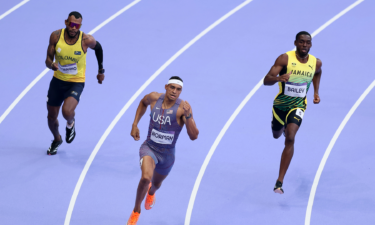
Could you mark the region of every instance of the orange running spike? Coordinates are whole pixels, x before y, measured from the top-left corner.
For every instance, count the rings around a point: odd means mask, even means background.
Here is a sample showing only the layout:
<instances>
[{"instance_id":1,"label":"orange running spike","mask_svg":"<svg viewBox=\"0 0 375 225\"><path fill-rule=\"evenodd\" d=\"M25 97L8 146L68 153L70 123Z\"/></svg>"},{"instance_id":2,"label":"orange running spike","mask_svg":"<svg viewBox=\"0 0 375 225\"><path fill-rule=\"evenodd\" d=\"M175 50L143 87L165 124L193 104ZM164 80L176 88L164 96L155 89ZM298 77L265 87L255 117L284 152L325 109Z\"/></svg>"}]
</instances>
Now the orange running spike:
<instances>
[{"instance_id":1,"label":"orange running spike","mask_svg":"<svg viewBox=\"0 0 375 225\"><path fill-rule=\"evenodd\" d=\"M145 203L145 209L148 210L149 210L154 206L155 202L155 192L154 195L149 195L149 190L151 189L152 183L153 182L150 182L149 189L147 193L147 195Z\"/></svg>"},{"instance_id":2,"label":"orange running spike","mask_svg":"<svg viewBox=\"0 0 375 225\"><path fill-rule=\"evenodd\" d=\"M132 211L132 213L127 223L127 225L136 225L140 215L140 213Z\"/></svg>"}]
</instances>

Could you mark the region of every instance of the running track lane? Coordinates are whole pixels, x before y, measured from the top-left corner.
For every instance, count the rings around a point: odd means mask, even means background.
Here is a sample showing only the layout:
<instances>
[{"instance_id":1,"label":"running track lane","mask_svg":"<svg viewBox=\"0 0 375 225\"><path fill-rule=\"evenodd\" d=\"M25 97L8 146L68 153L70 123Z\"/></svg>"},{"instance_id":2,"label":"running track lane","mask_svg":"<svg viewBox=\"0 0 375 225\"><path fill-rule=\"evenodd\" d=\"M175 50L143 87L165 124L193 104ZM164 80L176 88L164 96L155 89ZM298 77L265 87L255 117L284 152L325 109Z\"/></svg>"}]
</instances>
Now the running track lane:
<instances>
[{"instance_id":1,"label":"running track lane","mask_svg":"<svg viewBox=\"0 0 375 225\"><path fill-rule=\"evenodd\" d=\"M130 196L126 202L131 204L132 205L125 204L129 206L133 205L134 199L134 192L135 188L133 189L127 189L129 193L127 193L132 195ZM135 159L136 159L132 165L134 169L139 172L138 161L136 158L138 158L136 155ZM208 11L206 11L206 14L211 15L209 14L214 13L216 14L218 10L216 9L212 9ZM199 35L195 38L187 45L185 46L189 46L199 39L200 35ZM185 47L184 47L174 56L171 59L171 60L175 58L175 56L177 56L184 51ZM209 25L219 17L223 15L222 13L221 15L216 17L216 18L211 20L209 24L206 25L206 27ZM94 169L94 170L91 167L89 171L93 171L93 172L90 173L97 174L98 171ZM132 186L134 183L136 186L139 178L139 176L137 173L137 177L136 179L137 181L132 182ZM159 88L157 89L160 89L160 87L163 87L166 81L164 79L162 82L162 85L158 85ZM108 148L104 148L106 151L105 155L110 154ZM86 209L87 205L92 205L85 202L80 203L83 204L85 207ZM92 186L96 186L98 185L94 185L86 184L86 179L84 185L89 185L87 186L91 188ZM220 29L219 26L218 27L209 32L208 35L212 32L213 32L217 29ZM123 220L126 220L129 215L126 213ZM123 135L124 131L123 131L121 132L120 132L122 139L123 137ZM139 147L139 143L137 143L137 147L133 149L138 149ZM129 141L130 143L134 143L134 141L130 140ZM172 221L169 223L174 224L175 224L172 219ZM231 8L233 9L236 5L233 6L229 8L230 9ZM138 104L138 101L135 105L134 103L135 108ZM228 8L227 10L223 11L228 13ZM200 34L202 34L202 36L206 33L205 32ZM191 52L190 48L189 49L187 52ZM125 146L127 146L130 144L126 143ZM172 75L167 75L167 77L170 77ZM146 91L146 93L149 93L151 91ZM137 150L133 152L136 153L137 156ZM101 183L103 181L99 179L98 179ZM98 148L97 147L94 151L96 150L97 152ZM123 202L121 202L120 205L123 205ZM182 57L186 54L184 54L180 56ZM118 153L118 146L117 148L117 155ZM191 47L194 48L195 44ZM101 167L103 166L99 165L100 168L103 168ZM130 116L125 118L129 118L130 120ZM88 190L90 191L94 191L96 190ZM132 210L126 210L129 212ZM213 28L211 25L210 29ZM201 40L199 40L200 41L196 43L198 44ZM147 115L145 119L147 120ZM208 31L209 31L209 29L205 30ZM127 127L124 128L127 130ZM99 147L101 146L98 143ZM113 192L116 193L120 193L118 192ZM83 215L78 215L81 216L85 216ZM198 33L199 33L198 31L195 35ZM204 39L206 38L202 38L202 40ZM169 78L165 78L166 80ZM90 200L93 198L89 198ZM249 1L245 2L248 3ZM227 18L230 19L231 17ZM164 66L160 67L163 68ZM128 131L125 131L126 132L128 133ZM230 3L233 4L233 3L234 2ZM173 66L173 64L170 65ZM131 115L133 114L132 112ZM88 191L84 192L85 193ZM241 3L240 1L239 3ZM220 11L222 11L221 9ZM158 73L157 71L156 73ZM163 91L162 89L161 91ZM132 117L131 119L133 119ZM130 122L129 124L131 124ZM101 160L100 162L102 162ZM125 173L127 173L126 171ZM102 211L101 213L103 213ZM121 193L121 190L120 191ZM113 206L112 207L113 209ZM141 221L140 222L141 224Z\"/></svg>"},{"instance_id":2,"label":"running track lane","mask_svg":"<svg viewBox=\"0 0 375 225\"><path fill-rule=\"evenodd\" d=\"M27 3L30 0L24 0L15 5L11 8L5 12L3 14L0 10L0 13L2 13L0 16L0 20L1 20L16 10L20 7ZM6 5L13 3L13 1L5 1L9 4ZM4 7L5 9L5 7L2 2L1 4L3 10Z\"/></svg>"},{"instance_id":3,"label":"running track lane","mask_svg":"<svg viewBox=\"0 0 375 225\"><path fill-rule=\"evenodd\" d=\"M138 7L123 16L124 20L115 25L109 24L94 36L107 46L104 51L107 55L106 67L118 72L112 74L113 79L106 79L105 85L98 85L95 78L96 70L95 58L92 53L88 58L88 65L95 65L87 67L87 78L85 90L77 111L77 131L80 135L72 145L61 145L58 156L50 158L44 155L51 136L46 125L45 97L50 77L42 79L25 97L24 101L9 116L1 126L5 129L0 131L8 142L3 142L1 148L8 156L2 165L9 170L2 176L10 181L18 180L10 191L4 191L14 200L21 196L24 206L29 206L28 201L32 198L33 207L28 207L34 210L30 215L38 215L39 204L46 206L53 204L55 213L48 214L55 220L60 217L59 206L65 206L65 201L70 199L64 197L67 192L72 193L69 189L75 187L69 183L71 179L77 180L76 169L80 172L89 154L86 150L92 150L91 141L100 139L96 135L104 130L103 125L110 123L105 119L114 117L111 113L119 110L118 104L122 103L116 90L122 90L121 96L128 98L127 94L135 91L146 79L153 72L185 43L186 43L206 26L199 18L205 18L210 19L210 23L215 19L206 15L211 6L210 4L196 4L181 8L177 13L169 4L159 5L166 11L162 14L152 5L141 10L136 10ZM12 135L7 129L22 122L22 129L17 129L17 135ZM18 190L24 186L25 178L29 179L29 188L20 196ZM38 216L39 222L49 224L50 217ZM217 7L214 12L220 16L228 10ZM114 41L113 36L119 39L113 46L109 45ZM201 17L190 17L200 12ZM26 109L29 113L27 117L23 116ZM11 214L16 207L8 209ZM3 185L8 188L11 181ZM11 193L18 193L17 197L12 196ZM234 7L237 2L230 2ZM187 12L186 8L195 9ZM48 187L47 191L40 187ZM110 37L111 42L105 40ZM128 82L130 77L133 82ZM28 222L30 218L25 216ZM40 125L41 129L36 130ZM47 177L50 179L41 179Z\"/></svg>"},{"instance_id":4,"label":"running track lane","mask_svg":"<svg viewBox=\"0 0 375 225\"><path fill-rule=\"evenodd\" d=\"M315 196L315 200L312 217L311 224L322 224L322 222L328 224L353 224L353 222L357 222L361 224L374 224L375 218L371 210L375 206L373 194L374 190L372 176L374 172L373 159L374 155L373 151L374 141L373 135L371 131L375 123L373 116L374 112L372 105L375 99L374 91L375 79L366 90L370 92L365 98L365 91L363 94L364 99L354 113L346 125L334 147L327 164L324 168L319 184L318 192Z\"/></svg>"},{"instance_id":5,"label":"running track lane","mask_svg":"<svg viewBox=\"0 0 375 225\"><path fill-rule=\"evenodd\" d=\"M26 87L12 103L5 111L0 117L0 124L7 116L13 109L22 99L37 82L47 74L50 70L51 69L45 68L30 84ZM107 24L117 17L130 8L142 0L135 0L117 12L97 26L92 30L87 33L92 35L95 33Z\"/></svg>"},{"instance_id":6,"label":"running track lane","mask_svg":"<svg viewBox=\"0 0 375 225\"><path fill-rule=\"evenodd\" d=\"M347 18L341 22L348 27L353 27L350 32L354 32L357 34L350 39L351 45L341 42L350 48L346 50L338 50L337 54L348 55L356 55L355 60L348 56L347 64L356 68L354 74L356 74L355 78L345 86L345 92L349 94L344 100L350 100L351 104L349 109L342 109L347 115L340 118L342 121L330 143L323 157L314 181L313 187L310 194L310 202L312 207L313 193L316 190L315 202L312 208L311 224L333 223L348 224L352 224L355 222L363 224L374 224L375 217L366 210L374 204L374 199L371 194L374 190L371 180L369 177L373 170L372 164L367 159L373 158L373 154L371 151L373 143L373 138L368 138L371 132L372 117L367 116L373 109L371 103L374 100L373 95L374 76L370 76L367 72L367 65L371 64L370 56L374 47L374 43L362 43L360 37L366 36L366 31L356 26L356 24L360 24L365 27L374 22L375 18L372 14L368 14L375 5L373 1L365 1L356 9L357 13L355 19L351 19ZM305 224L310 224L308 213ZM326 34L333 35L333 31ZM349 70L347 74L353 75ZM333 171L339 171L339 173L333 173ZM307 214L311 209L308 207ZM361 125L364 128L358 129Z\"/></svg>"},{"instance_id":7,"label":"running track lane","mask_svg":"<svg viewBox=\"0 0 375 225\"><path fill-rule=\"evenodd\" d=\"M210 143L210 139L214 140L215 135L211 130L220 129L220 118L216 118L215 123L212 123L212 115L207 113L217 105L217 99L228 104L232 104L229 99L234 96L227 95L230 91L223 93L216 91L215 87L224 87L228 80L216 78L228 76L228 74L237 74L237 70L232 70L238 66L236 65L225 63L229 60L245 65L248 60L240 54L228 55L226 50L230 50L237 41L230 35L237 36L244 36L239 31L246 32L239 24L252 22L241 17L237 19L237 15L242 13L245 18L252 13L241 12L221 25L227 24L224 30L221 26L211 32L207 37L196 43L198 45L193 47L167 69L173 72L180 72L187 75L194 74L199 74L184 81L187 83L190 79L194 86L194 92L201 90L196 96L195 99L213 99L213 101L196 101L198 106L194 106L193 98L184 97L189 94L189 89L185 87L182 98L189 100L193 105L195 111L195 115L201 130L201 134L204 134L204 139L199 138L196 142L192 143L186 139L186 135L181 135L178 146L177 162L173 170L174 171L167 180L165 186L158 192L162 199L158 201L158 206L150 212L145 212L141 218L140 222L166 223L175 224L182 220L178 211L179 206L188 199L187 193L191 192L191 187L185 187L186 184L193 182L197 171L191 172L195 165L198 170L201 163L196 163L197 159L203 159L206 153L197 151L191 152L199 146L199 149L204 149L205 145ZM85 180L80 198L85 198L86 202L82 202L81 212L88 207L95 208L94 203L98 206L102 203L116 205L111 201L105 201L109 198L119 202L119 207L123 207L124 203L122 200L125 199L126 204L130 204L125 212L124 219L126 220L129 215L125 213L131 210L134 200L134 194L139 178L138 156L137 152L140 144L129 139L123 142L126 147L124 150L128 149L135 153L127 153L126 162L119 162L121 159L113 159L118 154L121 145L119 139L124 138L124 134L128 135L130 125L133 119L132 115L124 118L127 122L123 122L125 127L115 127L113 131L104 144L102 148L107 150L98 152L98 157L90 169L88 176L92 178ZM127 181L128 185L123 185L121 181L115 181L117 174L115 174L116 164L121 165L126 165L127 169L123 169L123 174L119 173ZM229 113L227 117L222 116L224 120L229 116L232 110L238 103L233 102L233 107L227 105L219 109L221 114ZM158 82L154 88L150 88L146 93L160 89L164 85L165 80L156 79L154 83ZM201 76L205 76L210 82L209 86L213 88L214 92L206 91L207 84L201 82ZM221 39L223 43L217 43L208 38L212 35ZM139 126L142 133L142 127L147 127L147 115L143 122L144 124ZM223 35L214 35L219 30L231 36ZM224 58L223 54L226 58L219 63L215 61L216 57ZM111 158L111 164L103 168L103 164ZM243 50L243 45L236 46L242 50L249 53L252 49ZM215 57L204 55L203 52L211 52ZM203 65L209 66L209 69L195 62L201 60ZM93 187L101 187L102 191L98 193ZM168 213L171 208L175 209L173 216ZM228 27L237 28L232 32L228 32ZM245 40L254 43L261 41L261 37L255 41ZM227 69L218 66L216 65L228 65ZM122 210L115 207L116 212L122 213ZM136 173L138 170L138 174L129 174L128 170ZM235 87L233 91L237 91L241 87ZM177 189L174 184L182 184ZM175 196L180 196L181 200L176 200ZM207 48L211 51L203 51L202 48ZM113 208L108 205L107 210L109 211ZM95 214L108 212L97 211ZM224 45L225 53L220 47ZM256 77L252 83L259 81ZM168 202L168 204L163 204L159 201ZM174 199L166 199L169 195ZM147 130L143 128L144 131L143 138ZM129 190L129 185L135 186ZM260 16L255 14L254 19ZM102 170L109 167L106 172ZM167 74L164 79L169 79ZM178 178L173 178L175 173ZM196 115L204 115L201 118ZM181 164L185 164L182 170ZM285 41L280 42L287 45ZM134 109L129 111L135 111L136 103ZM260 23L259 28L263 29ZM239 59L235 60L236 55ZM269 35L272 41L272 35ZM230 23L231 20L236 22ZM87 187L85 192L84 186ZM199 218L204 220L205 217ZM193 50L196 54L192 54ZM188 57L191 53L192 57ZM246 89L245 85L242 89ZM208 117L204 117L205 113Z\"/></svg>"},{"instance_id":8,"label":"running track lane","mask_svg":"<svg viewBox=\"0 0 375 225\"><path fill-rule=\"evenodd\" d=\"M92 109L92 107L96 102L95 100L98 99L96 95L95 95L98 89L95 89L94 86L90 86L88 84L85 90L86 94L86 95L85 102L80 103L80 107L81 113L84 112L86 113L81 115L87 115L85 116L89 118L87 119L91 119L91 115L89 114L93 114L96 115L96 113L92 113L92 110L85 110L88 109ZM81 126L80 130L81 129L80 133L82 138L85 139L85 134L87 134L85 127L91 125L91 130L89 135L91 135L90 137L90 139L94 139L96 138L92 136L93 134L95 136L95 132L92 131L95 130L100 130L101 126L101 122L102 123L108 122L104 120L106 116L103 116L100 120L96 122L95 126L93 126L91 122L91 124L84 124L85 122L83 118L82 119ZM190 173L190 168L192 163L194 163L194 160L197 161L196 158L198 158L195 154L191 154L192 149L188 148L190 149L185 149L187 153L188 154L182 155L185 157L185 156L190 154L189 158L185 158L187 159L194 159L192 160L185 160L181 155L180 157L182 161L182 159L187 162L184 163L188 166L184 166L183 169L186 173ZM59 156L62 158L59 158L63 160L57 161L53 161L59 163L63 162L67 164L68 160L72 160L68 163L71 163L67 166L74 166L80 163L83 163L84 165L84 160L80 160L80 158L75 157L63 158L61 157L62 155ZM31 146L27 145L23 146L20 144L17 145L19 146L15 146L16 148L13 147L12 149L14 154L19 153L19 158L25 157L28 158L24 153L26 153L22 150L28 148L27 150L30 151L29 147ZM107 107L108 97L107 99L105 98L112 95L105 94L104 97L99 99L101 103L97 110L100 110L97 112L106 112L106 110L100 109ZM78 141L78 143L74 142L76 143L73 145L71 145L73 152L72 150L72 154L77 154L74 156L79 156L79 154L82 154L82 150L85 150L79 148L82 142ZM208 69L207 69L203 71L198 70L202 67L193 68L194 70L190 72L191 71L186 70L186 73L187 75L193 73L191 72L196 72L195 70L202 73L202 75L207 75L204 73L208 73L212 70ZM34 131L35 133L35 127L33 126L28 126L30 125L25 124L22 130L29 131L29 132L24 133L30 135L30 131ZM58 167L58 171L54 168L48 167L50 170L54 170L51 173L51 174L59 176L59 169L65 169L66 168L62 168L62 165L58 164L57 169ZM214 43L217 43L211 41L213 46L216 48L211 48L209 49L213 51L216 50L215 54L216 53L218 53L220 55L221 52L219 46L216 46L215 47ZM188 60L183 60L185 63L178 64L178 66L181 66L182 65L187 67L190 68L191 64L185 61L187 61ZM209 60L209 66L216 67L218 66L216 65L214 65L215 60ZM180 139L179 146L180 144L182 148L179 148L179 151L182 150L181 153L184 153L183 148L184 148L181 144L181 143L185 143L181 140ZM61 183L61 185L60 190L64 190L65 185L70 186L65 183ZM197 101L197 105L201 105L201 104L206 107L206 102L202 102ZM193 182L197 173L197 171L192 171L196 173L192 174L192 182ZM124 135L124 132L119 132L117 133L121 133L115 137L119 137L119 138ZM174 183L181 183L179 178L179 180L175 179L176 182L173 182L173 180L170 181ZM232 111L233 110L228 110L227 114L228 112L227 118L229 116ZM155 218L156 218L156 215L152 217L151 218L151 214L147 214L148 216L146 217L150 216L150 219ZM21 143L20 141L24 141L24 142L28 141L23 138L18 142L16 143ZM188 95L188 92L184 92L184 96L190 97ZM35 138L30 138L30 143L33 141L35 142ZM117 139L117 143L113 143L114 145L123 143L120 141L122 143L119 143L119 139ZM42 143L35 143L36 146L37 146L41 144L42 147L44 142ZM136 143L136 149L137 151L139 147L139 143ZM67 149L66 144L63 149L62 147L63 152L67 150L66 147ZM207 145L208 145L212 144L213 140L208 140L211 142L207 143ZM200 163L197 163L196 168L197 166L197 170L199 169ZM134 199L134 193L132 193L132 197L131 201L135 200ZM170 185L170 188L176 189L174 185ZM95 84L95 80L93 81L87 81L92 83L92 85ZM201 160L202 162L205 155L202 154ZM38 169L45 169L46 165L42 165L44 166ZM285 45L284 47L289 48L287 44L285 44L285 41L283 41ZM179 175L180 174L184 174L184 171L179 171ZM132 161L131 165L135 165L134 162L134 160L130 160ZM23 118L18 116L23 114L16 114L18 118ZM106 202L109 204L111 203L107 198ZM228 42L226 42L225 45L228 49ZM187 144L188 147L193 145L191 143L190 141L188 146ZM199 97L201 98L205 93L202 93ZM8 133L8 136L4 136L4 135L1 137L6 137L6 138L10 137ZM218 126L217 130L219 130L222 125L221 125L219 126ZM90 87L92 87L93 91L89 91ZM31 136L35 137L37 135L35 135L31 133ZM89 150L91 151L92 147L88 146ZM92 68L92 71L95 71L96 69L97 68ZM141 68L145 68L146 67L142 67L134 66L135 67ZM43 118L42 123L45 122L45 118ZM43 136L39 131L39 135L37 136ZM244 60L246 63L246 60L242 58L239 60ZM160 85L155 85L155 87L160 87ZM43 97L45 91L40 91L38 92L43 92ZM124 143L128 144L130 142L126 141ZM80 157L83 159L87 158L87 156L85 157ZM165 81L160 81L161 84L165 83L163 82ZM5 128L12 127L10 126L5 126ZM126 135L128 132L128 130L126 130L125 133ZM25 164L22 166L31 165L29 164ZM43 127L41 131L46 130ZM176 166L181 164L183 162L180 162L180 164L176 164ZM34 185L30 185L30 187L35 187ZM313 110L313 107L312 109L311 106L309 110ZM198 144L202 144L205 145L205 143L202 143L202 142ZM168 188L168 184L167 186L163 187L164 188ZM210 133L210 130L207 130L209 131L205 133ZM137 182L139 178L139 176L137 176ZM93 120L95 120L95 117L92 117ZM8 165L6 164L2 164L3 166ZM151 90L155 90L153 88L152 86ZM14 121L16 120L12 120L13 124L14 124ZM86 144L91 144L88 142L86 142ZM41 170L37 172L40 173L40 171L45 172ZM47 195L45 192L45 190L44 189L44 194ZM184 190L182 190L182 195L184 192ZM34 125L35 123L36 122L30 124ZM139 170L136 166L135 169ZM225 41L228 41L228 39L225 39ZM94 63L91 65L95 65L95 61ZM98 92L103 95L102 92ZM203 112L199 114L204 114L204 112ZM36 114L34 115L39 115L40 117L40 114ZM65 171L63 172L67 173L66 169ZM128 170L124 171L126 172L130 171ZM179 70L173 70L176 71L181 71ZM166 76L166 80L168 77L169 76ZM43 154L45 151L46 150L43 150ZM34 93L33 97L36 95ZM34 98L30 98L29 98L30 100ZM83 140L81 139L76 139L78 140ZM273 60L274 60L274 58L270 59ZM28 120L23 120L26 121L30 121ZM106 163L104 162L99 162L102 163ZM51 197L49 194L48 197ZM315 48L318 46L314 46ZM201 117L202 119L205 117ZM49 135L51 134L47 134L47 136ZM25 136L23 134L23 137L25 137ZM201 148L199 145L199 149ZM206 148L207 150L209 146ZM69 153L67 152L67 154L71 154ZM176 176L177 174L178 172L176 172ZM59 179L61 180L61 176ZM198 58L197 56L194 57ZM202 108L201 106L198 107ZM29 168L26 169L30 169L30 166ZM26 200L27 198L23 199ZM130 59L129 57L128 61ZM116 64L116 62L113 63ZM215 74L216 75L220 73ZM188 89L184 90L187 91L187 90ZM94 100L90 100L93 99L95 99ZM113 101L110 102L113 103ZM237 105L239 104L237 103L236 103ZM199 111L198 108L197 111ZM222 116L225 117L225 116L226 115ZM110 117L113 118L113 117L114 116ZM38 123L36 123L36 124L40 124ZM202 146L205 147L207 147L206 146ZM117 150L116 154L118 152ZM39 164L38 162L37 166ZM37 173L34 174L37 175ZM124 173L120 174L123 175L123 174ZM74 178L75 180L77 179L75 178ZM163 191L163 190L164 189L160 190ZM122 202L121 202L122 204L124 203ZM160 204L157 205L160 206ZM283 51L286 49L282 50ZM176 63L175 66L177 63L176 61ZM267 68L268 69L269 65ZM50 79L49 77L48 80ZM157 82L156 80L155 83ZM274 97L273 95L272 98ZM190 99L189 97L188 100ZM121 131L124 129L120 130ZM209 139L212 137L208 138ZM17 142L12 142L15 143ZM78 161L73 161L76 160ZM176 171L178 170L173 170ZM28 138L30 137L26 137Z\"/></svg>"},{"instance_id":9,"label":"running track lane","mask_svg":"<svg viewBox=\"0 0 375 225\"><path fill-rule=\"evenodd\" d=\"M257 209L252 209L253 206L259 204L259 201L253 202L245 196L249 196L249 198L255 198L251 194L256 188L254 184L250 186L245 184L253 181L257 184L264 179L263 173L259 173L259 169L253 171L256 174L246 175L249 171L245 170L240 165L244 166L250 164L252 165L252 158L260 151L264 151L267 145L266 140L264 142L260 141L256 143L252 141L245 143L239 141L239 146L236 146L236 140L248 140L249 137L242 137L243 135L237 133L244 132L244 135L250 135L252 140L259 140L257 133L258 134L270 134L266 137L272 137L269 125L269 121L266 125L261 125L266 128L260 127L257 122L260 118L265 117L265 120L270 121L271 114L270 111L270 106L266 107L261 106L265 103L253 102L251 105L251 109L244 117L235 121L240 121L240 125L229 128L233 130L229 135L228 140L231 140L223 143L225 152L220 153L225 155L226 157L214 156L219 163L215 163L212 167L211 177L207 177L206 186L207 187L202 195L203 200L199 202L206 208L211 208L215 214L224 214L224 212L231 212L233 204L237 204L242 203L242 205L236 207L234 212L227 217L227 223L234 220L238 222L242 219L248 222L251 221L256 222L260 218L248 213L248 209L257 213L261 212L264 217L271 220L274 218L263 214L265 212L261 206ZM213 202L210 200L216 196L222 196L224 199L222 204L214 204L207 207L207 202ZM257 156L257 161L253 163L260 166L265 163L270 164L267 160L269 160L269 157L265 157L260 160ZM211 192L213 184L214 182L217 187L224 186L225 190ZM222 180L221 177L226 173L228 177L224 184L220 184L214 181ZM228 156L227 153L230 153L229 149L238 149L239 153ZM280 157L278 154L274 164L278 167L274 169L277 173ZM283 201L280 209L289 210L288 205ZM264 207L271 204L263 201L267 198L263 197L259 197L261 202L264 202ZM230 192L227 184L232 184L237 183ZM286 221L269 221L265 223L272 223L279 222L290 223L290 220ZM275 181L273 177L270 185L267 185L271 187L268 191L272 189ZM244 216L234 216L238 213L244 215L250 215L250 217L245 219ZM263 101L266 99L267 92L261 94ZM199 206L198 213L200 214L206 212ZM268 99L273 99L277 91L275 91ZM223 222L223 218L219 217L217 223ZM241 149L248 149L249 152L244 153ZM243 121L249 121L250 124L244 125ZM272 60L267 67L267 71L272 64ZM232 161L228 162L226 161L232 156ZM221 164L224 168L218 170ZM238 183L237 179L240 179L241 183ZM213 216L206 216L209 218L213 218ZM312 53L313 55L315 48L313 48ZM223 213L218 213L219 209ZM278 209L275 213L280 212ZM281 211L284 215L286 212ZM318 39L314 38L314 42ZM239 196L243 194L243 198ZM266 146L261 146L265 143ZM272 100L270 100L271 104L272 106ZM251 181L246 179L248 177ZM221 146L218 150L222 148Z\"/></svg>"},{"instance_id":10,"label":"running track lane","mask_svg":"<svg viewBox=\"0 0 375 225\"><path fill-rule=\"evenodd\" d=\"M3 212L1 220L11 224L30 224L30 221L37 221L36 224L52 224L60 219L63 221L71 192L66 190L73 189L79 172L75 175L76 168L80 169L80 162L84 163L88 156L84 154L84 147L89 145L89 141L85 140L81 133L81 140L71 145L73 151L66 154L63 150L70 149L66 144L60 147L60 154L56 157L46 157L46 151L51 140L51 136L46 123L46 111L45 98L51 77L48 77L36 85L19 105L1 126L0 133L2 139L0 148L4 156L1 160L1 174L3 179L1 197L4 201L0 206ZM87 74L88 78L96 79L97 63L92 50L87 58L88 62ZM85 13L87 21L86 26L90 29L90 15L98 14L101 8ZM45 47L48 43L48 39L51 29L46 37L47 41L43 43L43 58L39 59L43 66L45 58ZM93 107L86 107L81 105L83 114L92 115ZM91 137L95 139L95 128L91 128L85 131ZM121 1L113 13L124 7L124 2ZM64 9L61 13L65 18L70 9ZM8 93L12 92L12 85L8 85ZM100 38L98 40L103 40L102 44L110 41ZM90 88L86 88L85 93L90 94ZM110 17L103 13L104 20ZM64 131L64 122L61 127L60 131ZM100 129L100 122L94 124ZM24 217L18 217L20 210ZM79 133L86 130L77 128ZM75 181L70 185L70 179ZM40 69L39 63L35 66ZM100 20L102 16L96 15ZM86 124L82 119L82 125ZM100 93L97 88L95 92ZM59 15L60 12L53 12ZM63 208L61 212L59 207Z\"/></svg>"}]
</instances>

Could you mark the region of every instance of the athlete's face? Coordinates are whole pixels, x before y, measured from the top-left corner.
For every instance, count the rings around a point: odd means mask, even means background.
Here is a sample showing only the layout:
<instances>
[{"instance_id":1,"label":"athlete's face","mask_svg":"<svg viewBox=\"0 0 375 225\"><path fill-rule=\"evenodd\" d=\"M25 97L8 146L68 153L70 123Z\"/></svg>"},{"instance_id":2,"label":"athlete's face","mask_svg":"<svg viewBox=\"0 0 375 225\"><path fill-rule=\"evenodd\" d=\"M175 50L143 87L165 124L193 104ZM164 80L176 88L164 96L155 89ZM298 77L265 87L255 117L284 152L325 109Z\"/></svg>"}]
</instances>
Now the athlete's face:
<instances>
[{"instance_id":1,"label":"athlete's face","mask_svg":"<svg viewBox=\"0 0 375 225\"><path fill-rule=\"evenodd\" d=\"M79 30L79 28L77 26L80 25L81 25L82 21L82 18L76 19L74 15L70 16L67 21L66 19L65 21L66 29L68 32L68 34L71 38L76 36L78 34ZM71 25L73 23L78 25L71 27Z\"/></svg>"},{"instance_id":2,"label":"athlete's face","mask_svg":"<svg viewBox=\"0 0 375 225\"><path fill-rule=\"evenodd\" d=\"M295 44L297 51L301 57L302 57L306 56L309 52L311 47L312 47L312 41L310 36L308 35L300 35L296 41L295 40Z\"/></svg>"},{"instance_id":3,"label":"athlete's face","mask_svg":"<svg viewBox=\"0 0 375 225\"><path fill-rule=\"evenodd\" d=\"M166 86L165 84L166 94L167 98L171 101L175 101L180 95L182 90L182 86L181 86L177 84L167 84Z\"/></svg>"}]
</instances>

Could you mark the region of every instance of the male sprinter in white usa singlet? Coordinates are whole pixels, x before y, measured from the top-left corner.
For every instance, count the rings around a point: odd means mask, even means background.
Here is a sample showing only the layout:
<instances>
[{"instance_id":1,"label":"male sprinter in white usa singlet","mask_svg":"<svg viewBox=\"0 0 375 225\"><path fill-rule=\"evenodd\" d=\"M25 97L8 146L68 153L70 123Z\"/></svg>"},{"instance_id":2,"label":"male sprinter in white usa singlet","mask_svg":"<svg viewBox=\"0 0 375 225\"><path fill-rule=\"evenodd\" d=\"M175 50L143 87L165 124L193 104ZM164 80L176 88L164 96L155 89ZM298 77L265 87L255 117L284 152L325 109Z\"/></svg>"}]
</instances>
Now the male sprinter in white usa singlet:
<instances>
[{"instance_id":1,"label":"male sprinter in white usa singlet","mask_svg":"<svg viewBox=\"0 0 375 225\"><path fill-rule=\"evenodd\" d=\"M294 43L296 47L296 51L291 51L279 56L269 72L264 79L264 85L273 85L279 81L279 92L274 100L272 112L273 114L272 127L273 137L278 139L284 131L285 139L285 147L282 154L278 179L274 188L274 192L282 194L284 193L282 186L285 175L294 153L294 144L296 134L301 124L306 109L307 103L306 95L312 82L314 86L314 104L320 103L319 90L320 80L322 72L322 64L321 60L308 53L312 45L312 40L311 35L307 32L303 31L296 34L296 39Z\"/></svg>"},{"instance_id":2,"label":"male sprinter in white usa singlet","mask_svg":"<svg viewBox=\"0 0 375 225\"><path fill-rule=\"evenodd\" d=\"M63 142L58 129L59 123L57 119L60 108L63 102L62 111L63 116L67 121L65 138L67 143L71 143L74 139L76 135L75 126L75 109L79 101L84 87L86 67L86 54L88 48L94 49L99 65L99 70L97 78L100 85L104 79L103 58L103 51L101 45L91 35L83 33L80 29L82 25L82 15L78 12L71 12L65 22L66 28L55 31L51 34L45 63L48 68L55 71L49 87L47 99L48 121L48 125L54 137L54 139L50 147L47 151L47 155L55 155L58 148ZM54 57L56 61L54 63Z\"/></svg>"},{"instance_id":3,"label":"male sprinter in white usa singlet","mask_svg":"<svg viewBox=\"0 0 375 225\"><path fill-rule=\"evenodd\" d=\"M147 192L145 204L145 209L149 210L155 205L155 193L160 187L164 179L167 177L173 166L175 161L175 144L184 125L186 124L187 132L191 140L197 139L199 132L196 126L190 104L186 101L181 100L179 97L183 87L183 82L181 78L173 75L165 86L166 92L165 94L153 92L145 96L141 101L138 107L132 127L131 135L136 141L140 140L139 131L137 125L149 106L151 110L148 134L146 141L142 144L139 152L142 175L138 186L135 204L134 208L126 225L136 225L141 211L141 204Z\"/></svg>"}]
</instances>

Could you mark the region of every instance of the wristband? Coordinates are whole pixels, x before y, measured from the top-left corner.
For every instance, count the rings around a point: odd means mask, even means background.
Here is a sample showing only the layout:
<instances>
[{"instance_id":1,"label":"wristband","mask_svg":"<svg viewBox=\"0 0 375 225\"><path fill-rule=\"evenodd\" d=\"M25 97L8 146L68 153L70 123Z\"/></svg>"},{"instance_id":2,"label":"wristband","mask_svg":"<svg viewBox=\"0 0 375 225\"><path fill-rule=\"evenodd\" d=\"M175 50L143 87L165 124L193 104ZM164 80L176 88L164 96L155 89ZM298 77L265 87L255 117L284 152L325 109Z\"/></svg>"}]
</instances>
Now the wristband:
<instances>
[{"instance_id":1,"label":"wristband","mask_svg":"<svg viewBox=\"0 0 375 225\"><path fill-rule=\"evenodd\" d=\"M191 112L190 115L187 117L185 116L186 119L188 119L192 117L192 116Z\"/></svg>"}]
</instances>

